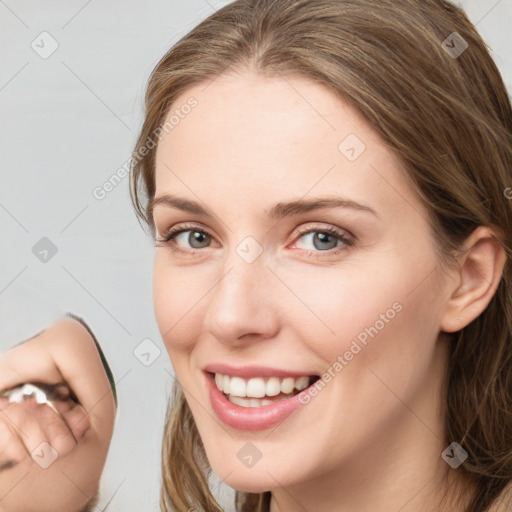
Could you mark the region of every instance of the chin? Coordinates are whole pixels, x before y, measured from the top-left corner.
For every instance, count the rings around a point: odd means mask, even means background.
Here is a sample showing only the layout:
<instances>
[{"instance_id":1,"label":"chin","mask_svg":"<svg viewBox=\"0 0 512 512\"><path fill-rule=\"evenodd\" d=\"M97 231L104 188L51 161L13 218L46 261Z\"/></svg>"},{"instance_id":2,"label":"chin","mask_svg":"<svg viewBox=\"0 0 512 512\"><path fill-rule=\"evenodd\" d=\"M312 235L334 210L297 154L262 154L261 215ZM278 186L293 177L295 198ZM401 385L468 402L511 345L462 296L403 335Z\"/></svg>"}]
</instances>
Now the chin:
<instances>
[{"instance_id":1,"label":"chin","mask_svg":"<svg viewBox=\"0 0 512 512\"><path fill-rule=\"evenodd\" d=\"M252 468L244 468L237 465L237 467L225 467L222 463L218 466L212 466L214 473L227 485L234 490L252 493L261 493L272 490L278 487L292 485L299 476L294 474L294 478L290 478L289 472L282 467L278 469L279 461L274 464L269 465L258 464ZM289 478L282 478L283 475Z\"/></svg>"},{"instance_id":2,"label":"chin","mask_svg":"<svg viewBox=\"0 0 512 512\"><path fill-rule=\"evenodd\" d=\"M240 491L252 493L262 493L270 490L276 487L276 482L268 475L261 475L260 479L258 475L254 475L249 471L243 475L231 475L223 481L229 486L236 491Z\"/></svg>"}]
</instances>

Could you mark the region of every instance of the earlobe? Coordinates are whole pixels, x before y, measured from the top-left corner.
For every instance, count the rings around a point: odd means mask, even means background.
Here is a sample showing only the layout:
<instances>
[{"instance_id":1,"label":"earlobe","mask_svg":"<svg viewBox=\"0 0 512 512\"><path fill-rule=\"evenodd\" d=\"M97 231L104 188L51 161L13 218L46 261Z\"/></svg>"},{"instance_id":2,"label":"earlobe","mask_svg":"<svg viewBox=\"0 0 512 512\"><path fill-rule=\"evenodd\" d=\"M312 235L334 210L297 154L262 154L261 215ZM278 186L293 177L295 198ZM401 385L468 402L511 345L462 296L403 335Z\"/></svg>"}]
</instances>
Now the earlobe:
<instances>
[{"instance_id":1,"label":"earlobe","mask_svg":"<svg viewBox=\"0 0 512 512\"><path fill-rule=\"evenodd\" d=\"M495 293L501 279L503 270L506 260L506 254L491 228L480 226L467 239L465 245L466 250L460 258L455 282L457 283L453 290L444 310L440 327L443 332L455 332L460 330L477 318L487 307Z\"/></svg>"}]
</instances>

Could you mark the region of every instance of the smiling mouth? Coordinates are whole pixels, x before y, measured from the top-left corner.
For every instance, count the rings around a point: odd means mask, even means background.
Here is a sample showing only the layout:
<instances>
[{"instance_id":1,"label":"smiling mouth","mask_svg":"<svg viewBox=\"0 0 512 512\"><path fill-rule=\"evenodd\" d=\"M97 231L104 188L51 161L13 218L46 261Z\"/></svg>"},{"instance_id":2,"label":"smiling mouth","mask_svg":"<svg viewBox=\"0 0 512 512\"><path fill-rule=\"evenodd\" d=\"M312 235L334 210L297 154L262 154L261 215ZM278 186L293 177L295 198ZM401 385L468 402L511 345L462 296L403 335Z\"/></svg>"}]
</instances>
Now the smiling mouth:
<instances>
[{"instance_id":1,"label":"smiling mouth","mask_svg":"<svg viewBox=\"0 0 512 512\"><path fill-rule=\"evenodd\" d=\"M242 407L251 408L261 407L274 404L279 401L291 398L310 386L320 379L318 375L295 377L257 377L246 379L241 377L209 372L214 379L217 387L231 403Z\"/></svg>"}]
</instances>

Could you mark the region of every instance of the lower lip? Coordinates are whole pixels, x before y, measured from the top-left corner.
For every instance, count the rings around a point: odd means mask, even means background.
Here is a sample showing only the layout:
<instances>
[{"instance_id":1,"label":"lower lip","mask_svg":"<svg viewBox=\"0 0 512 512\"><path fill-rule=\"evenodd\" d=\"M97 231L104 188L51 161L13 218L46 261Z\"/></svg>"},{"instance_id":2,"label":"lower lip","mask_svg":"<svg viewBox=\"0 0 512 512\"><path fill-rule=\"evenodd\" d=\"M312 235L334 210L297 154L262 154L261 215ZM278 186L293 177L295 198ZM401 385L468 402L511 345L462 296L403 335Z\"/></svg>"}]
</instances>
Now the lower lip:
<instances>
[{"instance_id":1,"label":"lower lip","mask_svg":"<svg viewBox=\"0 0 512 512\"><path fill-rule=\"evenodd\" d=\"M231 403L221 391L217 387L212 374L206 373L205 375L208 389L213 410L221 421L233 428L248 431L255 431L269 429L278 425L282 422L295 411L304 405L299 399L300 393L297 394L290 398L278 401L269 405L258 407L244 407Z\"/></svg>"}]
</instances>

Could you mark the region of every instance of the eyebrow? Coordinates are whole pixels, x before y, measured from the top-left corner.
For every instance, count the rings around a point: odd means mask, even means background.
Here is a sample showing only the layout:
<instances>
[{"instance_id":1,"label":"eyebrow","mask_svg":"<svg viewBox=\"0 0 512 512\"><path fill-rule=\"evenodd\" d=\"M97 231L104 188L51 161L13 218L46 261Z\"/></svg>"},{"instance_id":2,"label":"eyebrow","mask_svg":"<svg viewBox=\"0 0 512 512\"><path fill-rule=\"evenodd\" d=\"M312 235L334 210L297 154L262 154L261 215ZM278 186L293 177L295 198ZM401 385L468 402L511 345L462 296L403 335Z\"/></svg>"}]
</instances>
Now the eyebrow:
<instances>
[{"instance_id":1,"label":"eyebrow","mask_svg":"<svg viewBox=\"0 0 512 512\"><path fill-rule=\"evenodd\" d=\"M288 216L296 215L306 213L320 209L327 208L340 207L369 213L379 218L379 214L373 209L367 205L360 204L352 200L340 197L327 196L323 197L297 200L286 202L280 202L276 204L269 210L264 210L265 215L270 219L281 219ZM200 203L185 198L164 194L159 196L151 198L148 203L147 212L149 218L153 218L153 214L154 208L158 205L163 205L176 208L186 212L206 217L214 217L215 215L208 209L203 207Z\"/></svg>"}]
</instances>

